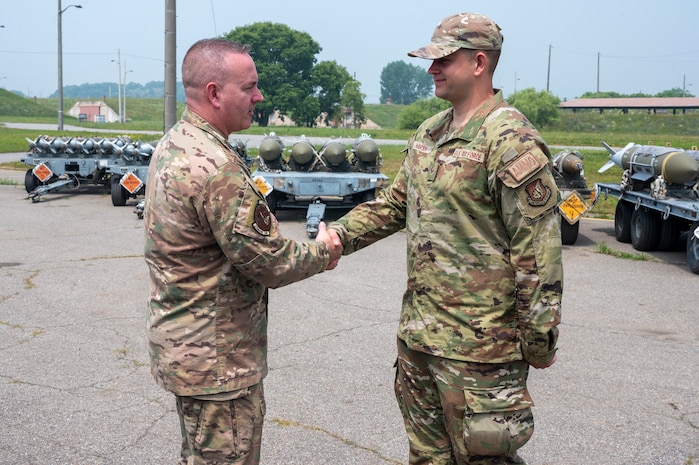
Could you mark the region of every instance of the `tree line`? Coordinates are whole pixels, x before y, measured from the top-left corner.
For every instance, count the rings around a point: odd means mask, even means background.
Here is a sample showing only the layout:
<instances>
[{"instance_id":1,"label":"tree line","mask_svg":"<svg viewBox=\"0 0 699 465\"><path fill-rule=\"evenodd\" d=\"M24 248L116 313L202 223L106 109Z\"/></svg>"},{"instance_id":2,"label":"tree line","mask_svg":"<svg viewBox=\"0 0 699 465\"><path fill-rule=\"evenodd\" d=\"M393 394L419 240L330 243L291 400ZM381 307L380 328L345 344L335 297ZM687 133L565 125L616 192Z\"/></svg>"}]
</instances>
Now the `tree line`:
<instances>
[{"instance_id":1,"label":"tree line","mask_svg":"<svg viewBox=\"0 0 699 465\"><path fill-rule=\"evenodd\" d=\"M323 48L307 33L294 30L283 24L268 22L259 22L234 29L222 36L227 39L251 45L251 55L256 63L259 80L258 86L266 99L256 106L255 123L267 127L273 114L282 119L290 118L298 126L312 127L322 125L358 127L366 121L364 103L365 95L361 91L361 84L337 61L318 61L316 57ZM448 103L431 96L433 91L433 80L425 69L402 61L389 62L383 69L380 78L380 102L407 106L399 116L400 129L413 129L427 117L439 110L448 107ZM558 118L560 100L551 93L528 88L508 96L508 101L517 107L537 126L545 126ZM64 96L71 98L90 98L113 97L118 94L117 83L97 83L64 87ZM130 98L161 98L164 94L164 81L152 81L144 85L133 82L126 84L126 95ZM660 97L693 96L683 89L674 88L655 95L634 94L626 95L613 92L583 94L580 98L607 97ZM184 101L184 91L180 81L176 85L178 101Z\"/></svg>"}]
</instances>

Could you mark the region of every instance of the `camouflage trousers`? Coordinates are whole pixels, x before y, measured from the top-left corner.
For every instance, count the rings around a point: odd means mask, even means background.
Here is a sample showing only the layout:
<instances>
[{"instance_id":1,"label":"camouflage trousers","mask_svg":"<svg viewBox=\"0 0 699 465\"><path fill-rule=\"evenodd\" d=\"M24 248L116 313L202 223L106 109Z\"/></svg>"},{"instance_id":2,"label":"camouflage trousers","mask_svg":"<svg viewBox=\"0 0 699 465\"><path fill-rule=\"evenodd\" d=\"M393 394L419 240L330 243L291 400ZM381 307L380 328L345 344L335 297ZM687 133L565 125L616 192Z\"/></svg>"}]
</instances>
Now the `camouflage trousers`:
<instances>
[{"instance_id":1,"label":"camouflage trousers","mask_svg":"<svg viewBox=\"0 0 699 465\"><path fill-rule=\"evenodd\" d=\"M192 397L176 397L176 401L182 434L182 444L181 455L178 465L259 465L265 405L262 381L259 384L230 393L224 393L225 400L204 400Z\"/></svg>"},{"instance_id":2,"label":"camouflage trousers","mask_svg":"<svg viewBox=\"0 0 699 465\"><path fill-rule=\"evenodd\" d=\"M408 349L405 343L399 339L396 367L395 393L404 421L410 444L409 465L496 465L525 464L516 452L532 437L534 425L531 409L532 401L526 387L528 365L523 361L498 364L482 364L447 359Z\"/></svg>"}]
</instances>

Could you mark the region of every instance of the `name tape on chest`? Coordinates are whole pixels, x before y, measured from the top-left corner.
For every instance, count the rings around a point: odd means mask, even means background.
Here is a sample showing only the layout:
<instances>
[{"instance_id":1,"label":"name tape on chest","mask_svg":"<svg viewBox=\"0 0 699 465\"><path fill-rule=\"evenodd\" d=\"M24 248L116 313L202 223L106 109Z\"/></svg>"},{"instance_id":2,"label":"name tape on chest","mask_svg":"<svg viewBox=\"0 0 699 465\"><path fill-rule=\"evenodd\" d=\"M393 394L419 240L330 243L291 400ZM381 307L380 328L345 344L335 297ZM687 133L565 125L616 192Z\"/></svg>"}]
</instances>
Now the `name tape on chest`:
<instances>
[{"instance_id":1,"label":"name tape on chest","mask_svg":"<svg viewBox=\"0 0 699 465\"><path fill-rule=\"evenodd\" d=\"M465 149L455 149L454 154L456 157L463 158L480 163L483 163L485 160L485 154L481 152Z\"/></svg>"},{"instance_id":2,"label":"name tape on chest","mask_svg":"<svg viewBox=\"0 0 699 465\"><path fill-rule=\"evenodd\" d=\"M421 142L417 141L416 140L413 144L413 149L420 152L427 153L431 152L431 147Z\"/></svg>"}]
</instances>

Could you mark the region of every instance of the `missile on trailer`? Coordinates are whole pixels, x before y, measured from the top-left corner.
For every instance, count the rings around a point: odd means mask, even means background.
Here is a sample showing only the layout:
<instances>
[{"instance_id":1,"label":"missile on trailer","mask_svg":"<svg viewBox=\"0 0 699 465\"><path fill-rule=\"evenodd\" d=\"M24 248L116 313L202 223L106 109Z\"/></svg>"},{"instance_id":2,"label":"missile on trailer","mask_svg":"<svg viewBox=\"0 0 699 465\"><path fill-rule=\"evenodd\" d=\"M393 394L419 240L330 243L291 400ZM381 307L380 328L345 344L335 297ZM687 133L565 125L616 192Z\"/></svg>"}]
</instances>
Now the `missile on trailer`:
<instances>
[{"instance_id":1,"label":"missile on trailer","mask_svg":"<svg viewBox=\"0 0 699 465\"><path fill-rule=\"evenodd\" d=\"M610 154L610 160L597 171L601 173L607 171L610 167L615 165L629 171L631 180L643 182L652 181L654 177L662 176L667 183L674 184L683 184L694 180L699 173L699 161L691 154L683 150L669 147L649 146L644 146L632 143L627 144L623 149L616 151L607 144L601 142Z\"/></svg>"}]
</instances>

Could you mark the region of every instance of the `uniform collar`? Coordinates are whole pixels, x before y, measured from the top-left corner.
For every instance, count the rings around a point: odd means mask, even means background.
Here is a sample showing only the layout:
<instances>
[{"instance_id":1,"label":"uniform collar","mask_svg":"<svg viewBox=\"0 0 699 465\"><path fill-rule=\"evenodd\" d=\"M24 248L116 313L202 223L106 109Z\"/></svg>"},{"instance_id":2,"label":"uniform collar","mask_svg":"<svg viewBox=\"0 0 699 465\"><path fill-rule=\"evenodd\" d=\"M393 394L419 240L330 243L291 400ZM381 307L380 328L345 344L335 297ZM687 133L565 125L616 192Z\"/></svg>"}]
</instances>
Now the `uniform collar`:
<instances>
[{"instance_id":1,"label":"uniform collar","mask_svg":"<svg viewBox=\"0 0 699 465\"><path fill-rule=\"evenodd\" d=\"M453 107L442 113L441 117L437 119L428 131L428 135L439 145L449 140L457 138L463 139L470 142L476 137L478 132L488 115L498 106L504 102L502 90L496 89L496 93L482 104L482 105L465 125L463 130L460 134L450 135L448 133L450 125L453 119Z\"/></svg>"},{"instance_id":2,"label":"uniform collar","mask_svg":"<svg viewBox=\"0 0 699 465\"><path fill-rule=\"evenodd\" d=\"M187 106L182 114L181 120L196 127L205 132L225 146L232 149L232 147L226 137L210 123L205 119L194 111L194 110Z\"/></svg>"}]
</instances>

